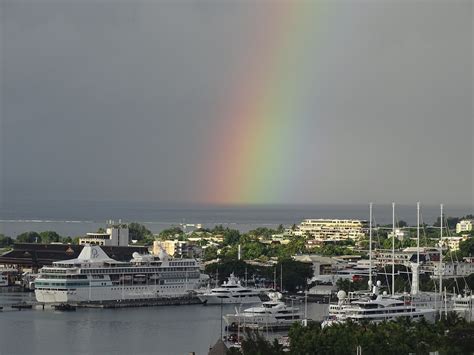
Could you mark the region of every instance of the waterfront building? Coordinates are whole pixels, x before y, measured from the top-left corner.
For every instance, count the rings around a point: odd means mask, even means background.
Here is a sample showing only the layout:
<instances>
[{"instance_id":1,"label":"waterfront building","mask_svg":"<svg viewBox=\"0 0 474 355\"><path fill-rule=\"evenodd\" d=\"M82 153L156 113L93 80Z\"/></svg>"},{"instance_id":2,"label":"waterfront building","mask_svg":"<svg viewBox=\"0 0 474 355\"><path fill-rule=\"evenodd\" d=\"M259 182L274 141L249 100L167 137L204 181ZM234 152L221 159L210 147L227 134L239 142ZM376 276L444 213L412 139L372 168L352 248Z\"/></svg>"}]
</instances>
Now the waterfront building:
<instances>
[{"instance_id":1,"label":"waterfront building","mask_svg":"<svg viewBox=\"0 0 474 355\"><path fill-rule=\"evenodd\" d=\"M293 260L300 262L307 263L312 265L313 272L313 276L328 275L333 274L337 268L338 261L331 257L322 256L318 255L310 254L304 255L297 255L293 256Z\"/></svg>"},{"instance_id":2,"label":"waterfront building","mask_svg":"<svg viewBox=\"0 0 474 355\"><path fill-rule=\"evenodd\" d=\"M154 255L158 255L161 250L164 250L168 255L173 256L176 254L178 254L182 247L186 242L175 239L175 240L154 241L153 244L153 253Z\"/></svg>"},{"instance_id":3,"label":"waterfront building","mask_svg":"<svg viewBox=\"0 0 474 355\"><path fill-rule=\"evenodd\" d=\"M301 223L293 233L295 236L308 236L311 238L318 240L358 240L365 237L367 229L367 221L351 219L306 219Z\"/></svg>"},{"instance_id":4,"label":"waterfront building","mask_svg":"<svg viewBox=\"0 0 474 355\"><path fill-rule=\"evenodd\" d=\"M119 224L115 225L110 224L104 233L96 232L98 233L87 233L86 236L79 239L79 244L85 245L86 244L96 245L103 246L129 246L129 231L128 226Z\"/></svg>"},{"instance_id":5,"label":"waterfront building","mask_svg":"<svg viewBox=\"0 0 474 355\"><path fill-rule=\"evenodd\" d=\"M474 263L464 262L449 262L447 263L442 263L441 268L441 273L442 271L443 278L462 277L468 276L474 273ZM440 267L439 263L433 265L433 277L439 277L439 273Z\"/></svg>"},{"instance_id":6,"label":"waterfront building","mask_svg":"<svg viewBox=\"0 0 474 355\"><path fill-rule=\"evenodd\" d=\"M12 266L19 270L29 268L36 270L42 266L50 265L55 261L59 261L71 258L77 258L85 245L67 244L48 244L26 243L15 243L12 250L10 250L0 256L0 264ZM144 246L138 246L101 246L102 250L110 257L119 261L128 261L132 258L132 254L136 252L142 254L147 252L148 248Z\"/></svg>"},{"instance_id":7,"label":"waterfront building","mask_svg":"<svg viewBox=\"0 0 474 355\"><path fill-rule=\"evenodd\" d=\"M456 233L470 232L474 230L473 229L474 220L470 219L471 220L463 220L459 221L456 225Z\"/></svg>"},{"instance_id":8,"label":"waterfront building","mask_svg":"<svg viewBox=\"0 0 474 355\"><path fill-rule=\"evenodd\" d=\"M153 242L153 246L152 253L155 255L159 255L160 251L163 250L169 255L176 257L202 257L203 248L199 246L188 241L181 241L177 240L170 240L160 241L156 240Z\"/></svg>"},{"instance_id":9,"label":"waterfront building","mask_svg":"<svg viewBox=\"0 0 474 355\"><path fill-rule=\"evenodd\" d=\"M383 267L392 264L392 255L395 262L395 264L404 265L410 267L412 262L416 262L417 258L417 247L408 247L400 251L396 251L393 255L391 250L378 250L374 251L376 265ZM420 262L425 265L439 262L439 248L420 247Z\"/></svg>"}]
</instances>

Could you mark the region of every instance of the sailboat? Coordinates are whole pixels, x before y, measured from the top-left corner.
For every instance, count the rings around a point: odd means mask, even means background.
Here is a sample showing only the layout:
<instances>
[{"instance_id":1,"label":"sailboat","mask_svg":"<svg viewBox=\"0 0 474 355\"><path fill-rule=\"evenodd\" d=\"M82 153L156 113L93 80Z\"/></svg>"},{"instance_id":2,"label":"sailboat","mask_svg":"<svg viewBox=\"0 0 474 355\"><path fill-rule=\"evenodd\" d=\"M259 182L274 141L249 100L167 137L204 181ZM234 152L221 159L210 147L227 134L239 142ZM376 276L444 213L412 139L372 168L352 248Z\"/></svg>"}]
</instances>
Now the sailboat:
<instances>
[{"instance_id":1,"label":"sailboat","mask_svg":"<svg viewBox=\"0 0 474 355\"><path fill-rule=\"evenodd\" d=\"M405 294L395 294L395 285L394 281L395 277L394 243L395 233L395 203L392 204L393 213L392 269L392 286L391 295L386 291L380 292L381 286L381 281L379 280L373 283L372 276L372 212L373 204L370 202L369 243L369 279L368 284L370 292L352 293L348 295L342 290L337 293L338 302L329 305L329 314L322 324L323 327L351 320L357 322L365 320L375 322L393 320L403 317L415 320L424 318L429 321L434 321L437 311L435 308L429 307L430 303L426 302L424 307L421 306L421 302L414 301L413 295L418 295L418 263L412 270L413 275L412 290L411 295ZM419 247L417 261L419 262Z\"/></svg>"}]
</instances>

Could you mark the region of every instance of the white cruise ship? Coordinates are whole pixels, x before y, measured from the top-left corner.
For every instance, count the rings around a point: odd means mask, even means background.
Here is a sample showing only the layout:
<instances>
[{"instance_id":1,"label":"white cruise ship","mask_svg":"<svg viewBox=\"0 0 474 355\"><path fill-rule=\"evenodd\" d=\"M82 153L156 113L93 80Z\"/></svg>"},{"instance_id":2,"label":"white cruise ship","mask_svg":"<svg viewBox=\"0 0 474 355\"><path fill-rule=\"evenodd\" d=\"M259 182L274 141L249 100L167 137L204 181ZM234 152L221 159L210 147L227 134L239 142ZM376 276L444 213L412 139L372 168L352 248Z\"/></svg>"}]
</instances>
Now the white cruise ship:
<instances>
[{"instance_id":1,"label":"white cruise ship","mask_svg":"<svg viewBox=\"0 0 474 355\"><path fill-rule=\"evenodd\" d=\"M172 259L163 251L160 256L133 254L133 259L129 262L120 262L108 257L100 247L95 245L85 245L77 259L54 262L52 266L46 266L39 270L39 274L35 281L35 294L38 302L51 303L82 302L119 301L167 297L172 298L186 295L189 291L196 290L200 285L200 272L198 262L194 259Z\"/></svg>"},{"instance_id":2,"label":"white cruise ship","mask_svg":"<svg viewBox=\"0 0 474 355\"><path fill-rule=\"evenodd\" d=\"M240 282L232 273L228 279L228 281L223 283L220 287L215 288L206 292L198 293L197 296L203 303L210 304L235 304L256 303L260 303L259 291L254 289L248 288L241 286Z\"/></svg>"}]
</instances>

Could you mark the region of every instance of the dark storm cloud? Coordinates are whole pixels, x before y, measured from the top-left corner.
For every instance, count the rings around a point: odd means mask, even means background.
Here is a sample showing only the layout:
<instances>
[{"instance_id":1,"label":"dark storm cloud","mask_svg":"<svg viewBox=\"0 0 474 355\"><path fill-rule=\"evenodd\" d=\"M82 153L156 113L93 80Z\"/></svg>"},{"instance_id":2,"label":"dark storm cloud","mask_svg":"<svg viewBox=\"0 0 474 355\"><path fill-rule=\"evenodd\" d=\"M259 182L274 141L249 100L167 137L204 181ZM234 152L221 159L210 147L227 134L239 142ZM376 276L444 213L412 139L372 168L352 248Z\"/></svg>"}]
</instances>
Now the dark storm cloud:
<instances>
[{"instance_id":1,"label":"dark storm cloud","mask_svg":"<svg viewBox=\"0 0 474 355\"><path fill-rule=\"evenodd\" d=\"M136 200L186 201L196 187L196 172L206 155L206 141L213 138L213 128L220 104L236 79L235 69L248 56L246 44L257 29L258 19L265 15L265 5L256 6L247 2L57 1L4 1L0 1L1 43L1 179L5 201L57 199ZM354 2L326 2L327 32L313 55L318 63L308 75L314 78L311 92L313 104L307 108L306 128L301 138L306 143L299 148L318 162L294 179L293 200L279 202L364 202L369 199L408 202L419 199L427 202L472 203L473 190L472 27L472 3L468 1L440 2Z\"/></svg>"}]
</instances>

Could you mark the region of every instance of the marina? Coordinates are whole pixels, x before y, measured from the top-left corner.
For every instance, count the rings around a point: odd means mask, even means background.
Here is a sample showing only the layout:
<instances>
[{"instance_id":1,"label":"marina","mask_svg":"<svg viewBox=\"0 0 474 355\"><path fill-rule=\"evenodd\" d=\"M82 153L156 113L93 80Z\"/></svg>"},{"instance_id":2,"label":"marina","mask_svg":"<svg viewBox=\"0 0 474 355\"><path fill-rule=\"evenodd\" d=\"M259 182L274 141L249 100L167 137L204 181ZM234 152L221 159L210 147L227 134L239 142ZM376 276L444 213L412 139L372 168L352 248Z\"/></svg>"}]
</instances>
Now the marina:
<instances>
[{"instance_id":1,"label":"marina","mask_svg":"<svg viewBox=\"0 0 474 355\"><path fill-rule=\"evenodd\" d=\"M219 305L194 305L141 308L99 309L79 308L74 312L58 311L47 305L43 311L42 306L37 306L30 310L19 311L11 308L10 304L24 302L33 303L35 299L33 293L25 293L8 289L0 289L0 305L4 307L0 317L0 340L3 354L63 354L66 348L69 354L95 354L114 353L118 349L125 354L144 354L157 353L165 355L188 354L193 351L198 355L207 355L210 346L214 344L220 333L221 315L234 312L234 305L223 305L222 310ZM327 304L308 304L308 313L311 318L321 320L327 311ZM20 333L29 340L25 342L11 342ZM54 342L44 340L54 336ZM89 342L83 341L86 336Z\"/></svg>"}]
</instances>

